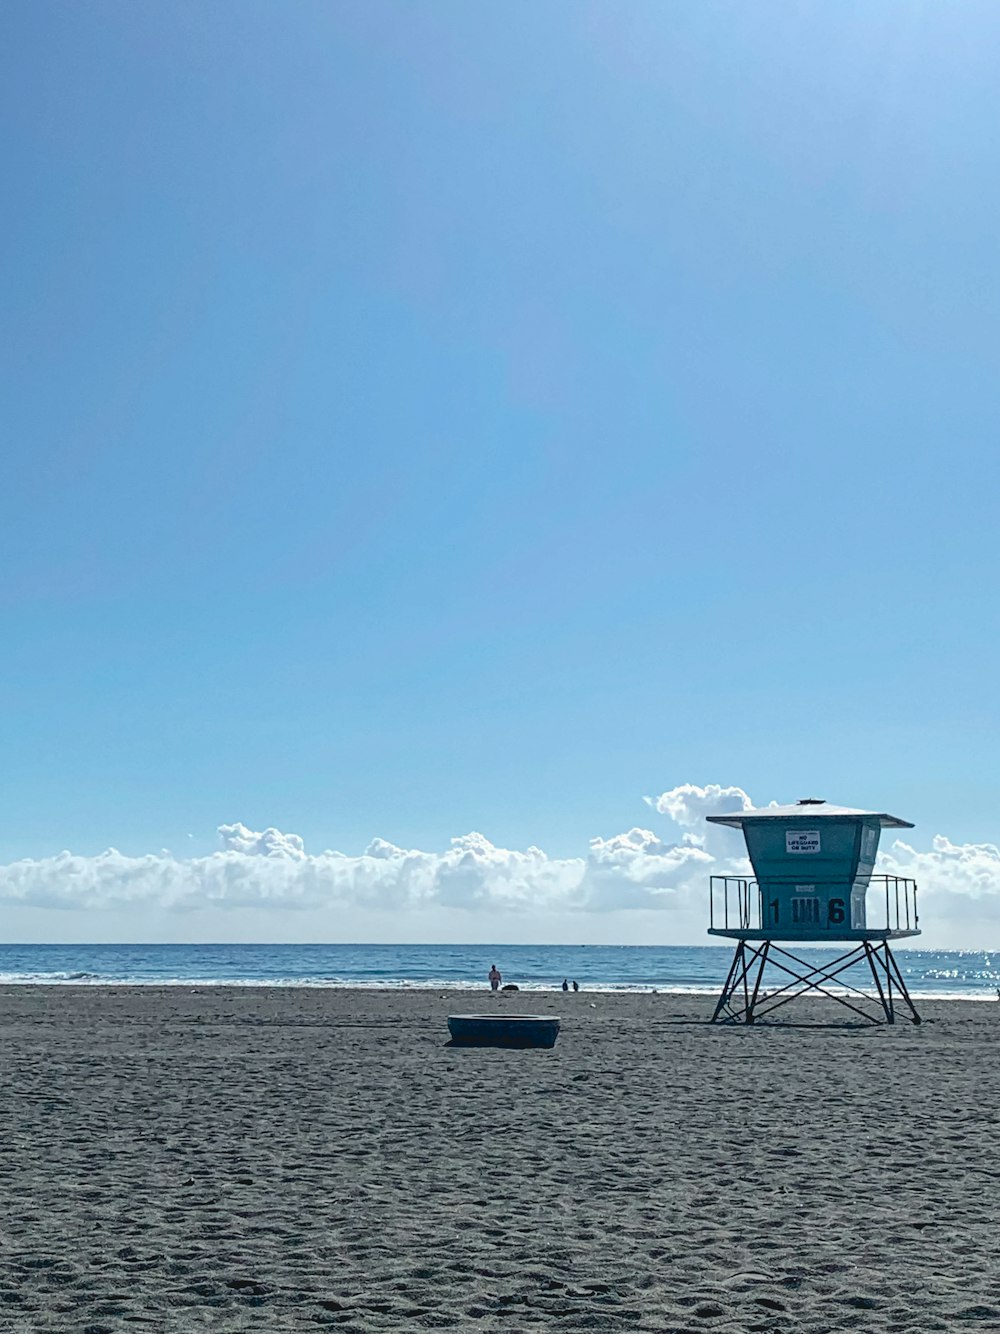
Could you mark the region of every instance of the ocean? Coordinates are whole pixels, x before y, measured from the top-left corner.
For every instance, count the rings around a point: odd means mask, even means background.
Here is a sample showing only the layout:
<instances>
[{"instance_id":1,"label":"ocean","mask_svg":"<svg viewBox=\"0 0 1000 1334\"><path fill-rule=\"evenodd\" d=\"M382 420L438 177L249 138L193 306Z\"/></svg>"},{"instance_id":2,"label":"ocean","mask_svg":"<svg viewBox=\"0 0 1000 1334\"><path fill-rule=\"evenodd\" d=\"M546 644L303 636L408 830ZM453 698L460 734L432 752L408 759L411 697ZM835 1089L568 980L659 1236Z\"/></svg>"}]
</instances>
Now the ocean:
<instances>
[{"instance_id":1,"label":"ocean","mask_svg":"<svg viewBox=\"0 0 1000 1334\"><path fill-rule=\"evenodd\" d=\"M22 945L0 944L0 984L371 987L394 988L487 988L487 972L494 961L507 981L527 990L558 989L564 977L591 991L648 991L710 994L720 988L732 956L730 949L710 946L602 946L291 944ZM895 956L915 998L995 999L1000 985L1000 952L898 949ZM843 980L866 988L872 979L859 971ZM834 952L799 950L804 956L833 959Z\"/></svg>"}]
</instances>

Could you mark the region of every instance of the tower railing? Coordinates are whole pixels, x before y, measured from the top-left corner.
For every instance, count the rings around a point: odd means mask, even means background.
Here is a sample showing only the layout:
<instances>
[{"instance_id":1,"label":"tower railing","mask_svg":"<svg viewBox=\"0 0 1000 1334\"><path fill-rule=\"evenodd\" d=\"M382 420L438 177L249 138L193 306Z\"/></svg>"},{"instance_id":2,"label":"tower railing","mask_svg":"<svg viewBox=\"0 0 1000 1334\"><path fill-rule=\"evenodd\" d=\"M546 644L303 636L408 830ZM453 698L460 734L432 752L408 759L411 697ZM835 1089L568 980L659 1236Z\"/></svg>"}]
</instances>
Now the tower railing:
<instances>
[{"instance_id":1,"label":"tower railing","mask_svg":"<svg viewBox=\"0 0 1000 1334\"><path fill-rule=\"evenodd\" d=\"M773 930L777 938L779 929L766 921L764 890L755 878L715 875L710 877L710 931L756 931ZM865 931L914 932L918 930L917 885L914 879L887 874L874 874L867 878ZM852 890L861 884L832 879L810 881L810 891L831 900L836 889L839 898L846 900L842 928L850 933L850 898ZM794 878L769 877L766 883L768 893L796 888ZM791 927L792 935L815 934L803 924L801 928ZM840 923L834 922L829 930L815 933L835 937Z\"/></svg>"}]
</instances>

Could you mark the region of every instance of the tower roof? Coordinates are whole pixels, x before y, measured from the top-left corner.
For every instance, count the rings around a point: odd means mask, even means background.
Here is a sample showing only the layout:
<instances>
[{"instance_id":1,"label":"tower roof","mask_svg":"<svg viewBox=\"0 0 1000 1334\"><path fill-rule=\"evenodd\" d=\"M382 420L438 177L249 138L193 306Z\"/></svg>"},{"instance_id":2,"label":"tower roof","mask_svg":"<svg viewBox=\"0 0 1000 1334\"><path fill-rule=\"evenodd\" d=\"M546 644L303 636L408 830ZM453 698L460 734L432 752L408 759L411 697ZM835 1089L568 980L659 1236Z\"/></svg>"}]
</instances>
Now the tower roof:
<instances>
[{"instance_id":1,"label":"tower roof","mask_svg":"<svg viewBox=\"0 0 1000 1334\"><path fill-rule=\"evenodd\" d=\"M805 798L792 805L751 808L725 814L706 816L708 822L740 829L745 824L775 819L779 820L800 819L812 821L819 819L853 819L863 817L873 817L878 819L882 828L914 828L913 824L891 814L837 806L817 798Z\"/></svg>"}]
</instances>

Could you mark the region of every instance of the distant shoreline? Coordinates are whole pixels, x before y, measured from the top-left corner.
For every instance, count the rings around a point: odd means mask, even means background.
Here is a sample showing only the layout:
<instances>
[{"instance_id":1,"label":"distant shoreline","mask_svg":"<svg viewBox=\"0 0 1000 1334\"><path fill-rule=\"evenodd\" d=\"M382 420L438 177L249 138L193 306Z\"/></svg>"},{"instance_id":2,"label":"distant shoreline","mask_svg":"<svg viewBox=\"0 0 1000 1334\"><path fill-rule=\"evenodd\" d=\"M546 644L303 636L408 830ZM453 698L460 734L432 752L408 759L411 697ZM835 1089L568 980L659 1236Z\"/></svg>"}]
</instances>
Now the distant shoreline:
<instances>
[{"instance_id":1,"label":"distant shoreline","mask_svg":"<svg viewBox=\"0 0 1000 1334\"><path fill-rule=\"evenodd\" d=\"M577 947L519 946L315 946L268 945L22 946L0 942L0 986L102 989L112 987L148 988L331 991L416 995L443 991L488 996L487 975L495 963L507 984L514 983L525 996L560 995L563 978L588 995L667 995L710 998L718 996L732 958L730 948L717 946ZM1000 955L982 951L900 951L896 954L909 991L917 998L994 1000L1000 983ZM836 983L869 992L874 980L868 967L856 962ZM819 963L832 958L839 948L835 942L826 948L797 948L802 958ZM780 976L780 962L774 963L774 983Z\"/></svg>"},{"instance_id":2,"label":"distant shoreline","mask_svg":"<svg viewBox=\"0 0 1000 1334\"><path fill-rule=\"evenodd\" d=\"M25 990L64 992L75 990L86 993L97 991L192 993L257 992L298 993L335 992L374 996L398 996L410 993L425 995L441 994L450 997L481 997L494 995L488 985L406 981L396 984L324 981L319 982L259 980L162 979L146 981L125 981L106 979L60 981L4 978L0 982L0 994ZM581 1004L588 995L609 998L645 997L684 998L705 1001L718 997L719 987L698 988L667 985L654 988L630 985L588 985L577 992L563 992L560 987L518 983L518 992L497 993L498 1003L517 1003L518 997L564 998L568 1005ZM923 1003L999 1003L994 989L981 992L931 992L911 988L910 993L914 1000ZM847 994L847 989L833 986L828 989L834 994Z\"/></svg>"}]
</instances>

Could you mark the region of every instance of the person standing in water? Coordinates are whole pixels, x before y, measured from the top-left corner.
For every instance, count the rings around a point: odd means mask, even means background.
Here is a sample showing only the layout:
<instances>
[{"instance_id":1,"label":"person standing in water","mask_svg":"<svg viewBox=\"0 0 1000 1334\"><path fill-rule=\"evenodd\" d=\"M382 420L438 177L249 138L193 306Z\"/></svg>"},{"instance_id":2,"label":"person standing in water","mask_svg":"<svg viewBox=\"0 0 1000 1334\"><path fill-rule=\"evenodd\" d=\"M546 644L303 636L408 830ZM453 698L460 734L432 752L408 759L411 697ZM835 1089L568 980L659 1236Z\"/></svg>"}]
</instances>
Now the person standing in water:
<instances>
[{"instance_id":1,"label":"person standing in water","mask_svg":"<svg viewBox=\"0 0 1000 1334\"><path fill-rule=\"evenodd\" d=\"M562 985L562 992L568 992L569 988L568 980L564 978Z\"/></svg>"},{"instance_id":2,"label":"person standing in water","mask_svg":"<svg viewBox=\"0 0 1000 1334\"><path fill-rule=\"evenodd\" d=\"M496 992L502 981L502 976L495 964L493 964L488 975L492 991Z\"/></svg>"}]
</instances>

